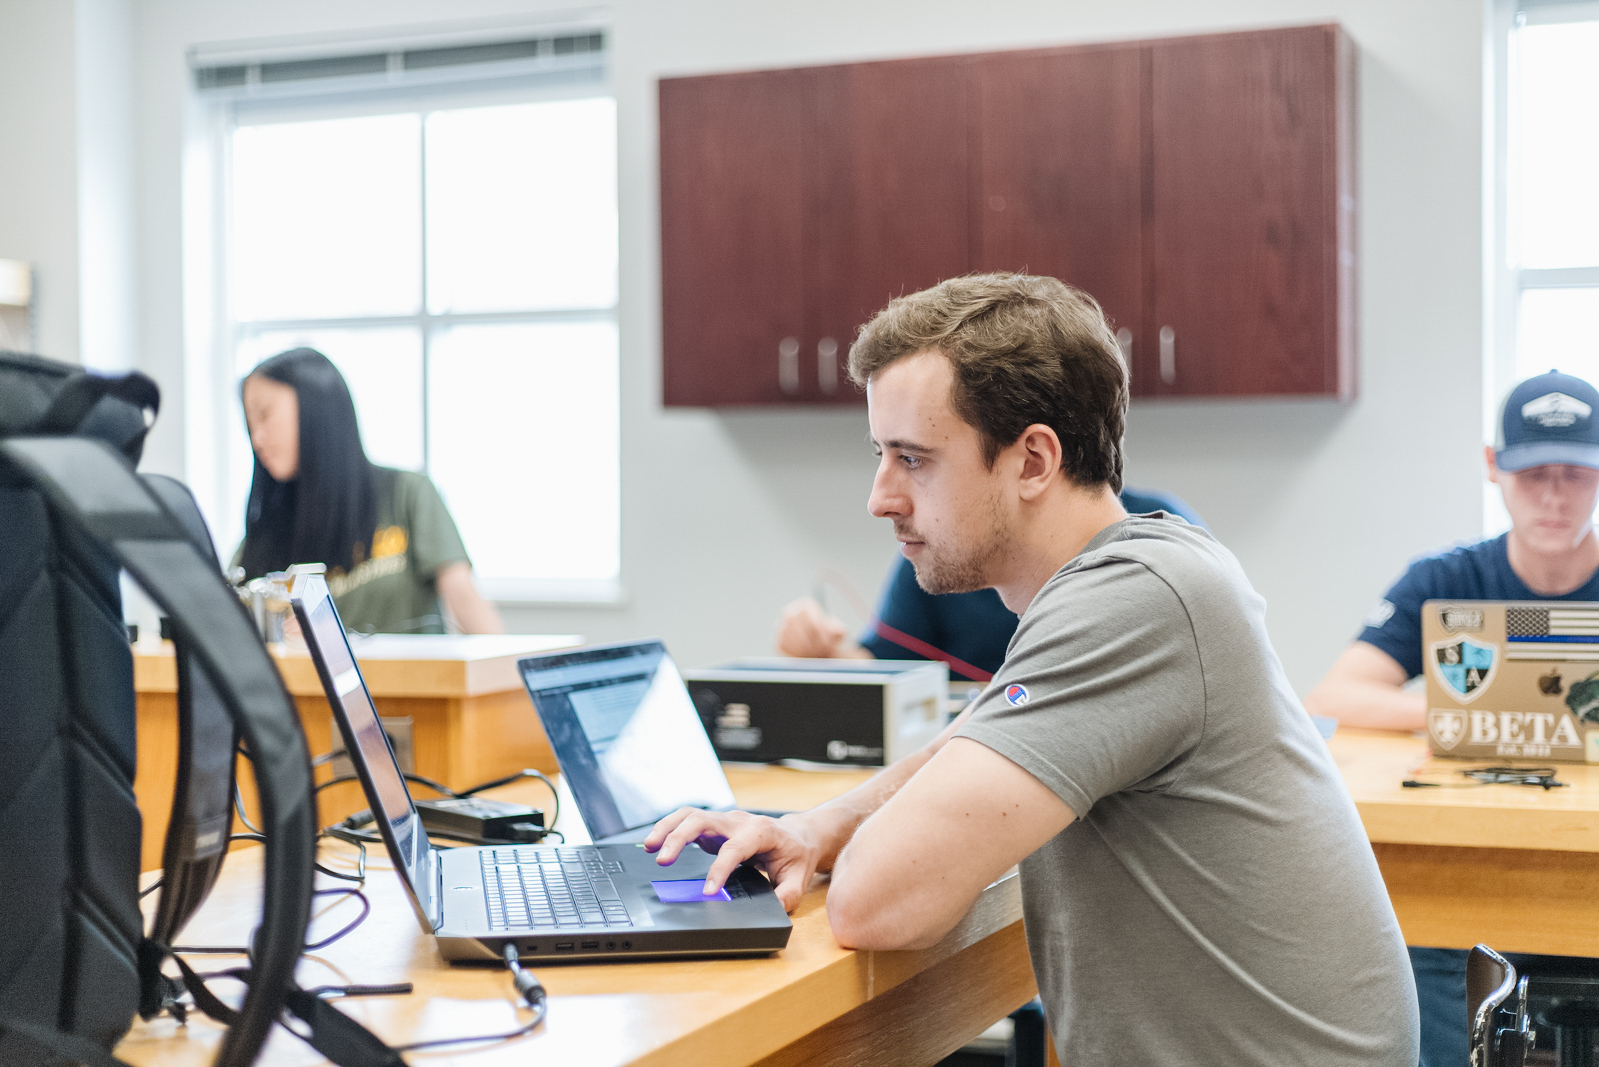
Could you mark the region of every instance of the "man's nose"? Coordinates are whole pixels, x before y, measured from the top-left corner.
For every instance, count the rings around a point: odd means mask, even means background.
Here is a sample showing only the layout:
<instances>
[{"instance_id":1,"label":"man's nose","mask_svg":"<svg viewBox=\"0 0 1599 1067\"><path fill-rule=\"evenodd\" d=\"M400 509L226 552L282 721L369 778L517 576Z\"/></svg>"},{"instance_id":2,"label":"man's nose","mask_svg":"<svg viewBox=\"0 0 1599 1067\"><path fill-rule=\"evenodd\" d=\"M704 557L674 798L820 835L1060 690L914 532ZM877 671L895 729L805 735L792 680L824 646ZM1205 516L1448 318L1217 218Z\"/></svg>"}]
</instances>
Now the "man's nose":
<instances>
[{"instance_id":1,"label":"man's nose","mask_svg":"<svg viewBox=\"0 0 1599 1067\"><path fill-rule=\"evenodd\" d=\"M894 479L891 470L886 463L880 466L875 476L868 502L868 511L873 517L883 518L906 513L903 494L893 485Z\"/></svg>"}]
</instances>

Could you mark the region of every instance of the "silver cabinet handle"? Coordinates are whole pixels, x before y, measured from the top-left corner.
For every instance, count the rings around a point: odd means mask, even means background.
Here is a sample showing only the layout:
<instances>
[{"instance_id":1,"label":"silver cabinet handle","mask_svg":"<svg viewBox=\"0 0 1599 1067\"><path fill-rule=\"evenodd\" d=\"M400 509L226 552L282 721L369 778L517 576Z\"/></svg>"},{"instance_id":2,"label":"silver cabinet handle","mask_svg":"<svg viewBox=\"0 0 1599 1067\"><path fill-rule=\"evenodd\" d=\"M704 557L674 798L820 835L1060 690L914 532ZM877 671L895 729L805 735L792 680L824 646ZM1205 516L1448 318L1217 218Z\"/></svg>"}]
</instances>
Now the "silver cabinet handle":
<instances>
[{"instance_id":1,"label":"silver cabinet handle","mask_svg":"<svg viewBox=\"0 0 1599 1067\"><path fill-rule=\"evenodd\" d=\"M796 395L799 391L799 369L798 358L800 347L798 339L793 337L785 337L780 342L778 348L778 373L780 390L786 395Z\"/></svg>"},{"instance_id":2,"label":"silver cabinet handle","mask_svg":"<svg viewBox=\"0 0 1599 1067\"><path fill-rule=\"evenodd\" d=\"M1130 365L1132 357L1133 337L1129 328L1123 327L1116 332L1116 340L1122 355L1124 362Z\"/></svg>"},{"instance_id":3,"label":"silver cabinet handle","mask_svg":"<svg viewBox=\"0 0 1599 1067\"><path fill-rule=\"evenodd\" d=\"M1160 376L1163 382L1168 385L1175 385L1176 379L1175 330L1168 325L1161 328L1159 332L1159 360Z\"/></svg>"},{"instance_id":4,"label":"silver cabinet handle","mask_svg":"<svg viewBox=\"0 0 1599 1067\"><path fill-rule=\"evenodd\" d=\"M838 368L837 363L838 343L833 337L824 337L817 344L818 366L818 387L823 394L830 394L836 392L838 381Z\"/></svg>"}]
</instances>

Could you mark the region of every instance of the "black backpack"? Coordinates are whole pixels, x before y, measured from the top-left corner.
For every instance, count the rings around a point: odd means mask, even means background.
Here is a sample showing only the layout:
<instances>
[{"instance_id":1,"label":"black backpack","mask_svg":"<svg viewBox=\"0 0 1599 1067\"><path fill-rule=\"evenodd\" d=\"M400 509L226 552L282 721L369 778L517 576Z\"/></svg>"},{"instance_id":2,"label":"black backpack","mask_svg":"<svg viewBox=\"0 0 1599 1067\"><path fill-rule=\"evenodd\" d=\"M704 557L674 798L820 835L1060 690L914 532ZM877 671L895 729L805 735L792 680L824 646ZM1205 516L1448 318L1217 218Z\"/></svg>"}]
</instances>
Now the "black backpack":
<instances>
[{"instance_id":1,"label":"black backpack","mask_svg":"<svg viewBox=\"0 0 1599 1067\"><path fill-rule=\"evenodd\" d=\"M28 1067L74 1063L105 1065L136 1013L148 1018L175 1004L184 984L160 973L174 937L207 896L228 851L235 754L241 741L255 768L265 843L263 914L254 940L248 991L214 1062L231 1067L252 1063L282 1009L306 997L291 982L309 918L317 828L309 757L295 707L242 604L223 579L208 533L188 491L174 480L133 473L160 399L155 384L141 374L105 378L35 357L0 352L0 908L0 1065ZM172 622L179 674L179 777L164 849L162 893L148 935L139 910L140 815L134 800L135 718L131 655L121 609L118 569L128 570ZM190 992L206 1011L222 1006L191 981Z\"/></svg>"}]
</instances>

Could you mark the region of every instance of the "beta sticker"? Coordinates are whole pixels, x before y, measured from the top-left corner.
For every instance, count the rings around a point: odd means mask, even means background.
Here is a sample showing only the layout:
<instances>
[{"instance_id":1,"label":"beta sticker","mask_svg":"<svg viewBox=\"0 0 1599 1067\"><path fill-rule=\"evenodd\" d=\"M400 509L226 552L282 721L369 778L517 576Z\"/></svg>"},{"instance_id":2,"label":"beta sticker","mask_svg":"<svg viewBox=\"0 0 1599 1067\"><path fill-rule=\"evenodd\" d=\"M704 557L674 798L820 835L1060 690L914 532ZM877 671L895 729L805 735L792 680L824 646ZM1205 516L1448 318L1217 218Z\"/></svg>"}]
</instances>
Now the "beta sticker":
<instances>
[{"instance_id":1,"label":"beta sticker","mask_svg":"<svg viewBox=\"0 0 1599 1067\"><path fill-rule=\"evenodd\" d=\"M1029 703L1030 695L1027 689L1021 684L1010 684L1005 691L1005 699L1010 705L1019 707Z\"/></svg>"}]
</instances>

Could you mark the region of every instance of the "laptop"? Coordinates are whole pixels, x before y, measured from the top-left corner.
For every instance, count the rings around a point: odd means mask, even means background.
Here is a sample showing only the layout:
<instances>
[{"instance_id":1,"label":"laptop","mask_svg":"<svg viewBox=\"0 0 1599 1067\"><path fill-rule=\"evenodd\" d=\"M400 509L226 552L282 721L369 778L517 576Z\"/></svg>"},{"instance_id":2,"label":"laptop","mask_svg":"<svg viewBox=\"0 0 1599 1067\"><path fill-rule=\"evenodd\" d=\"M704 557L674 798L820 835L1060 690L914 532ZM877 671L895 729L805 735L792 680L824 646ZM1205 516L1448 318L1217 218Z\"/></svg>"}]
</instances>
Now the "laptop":
<instances>
[{"instance_id":1,"label":"laptop","mask_svg":"<svg viewBox=\"0 0 1599 1067\"><path fill-rule=\"evenodd\" d=\"M685 806L723 812L736 807L733 792L678 668L660 640L590 647L522 658L517 663L546 735L590 835L598 843L642 842L659 819ZM755 811L775 818L784 812Z\"/></svg>"},{"instance_id":2,"label":"laptop","mask_svg":"<svg viewBox=\"0 0 1599 1067\"><path fill-rule=\"evenodd\" d=\"M1547 761L1599 762L1599 603L1567 601L1496 602L1428 600L1422 607L1422 647L1428 704L1426 732L1434 754L1478 759L1525 758Z\"/></svg>"},{"instance_id":3,"label":"laptop","mask_svg":"<svg viewBox=\"0 0 1599 1067\"><path fill-rule=\"evenodd\" d=\"M384 844L424 931L434 935L445 960L499 960L506 942L514 943L524 961L635 959L664 957L769 955L785 947L793 926L769 883L757 869L740 866L719 893L706 897L701 891L713 857L691 845L671 867L662 867L638 844L483 846L439 849L430 844L321 574L302 574L295 577L290 600Z\"/></svg>"}]
</instances>

